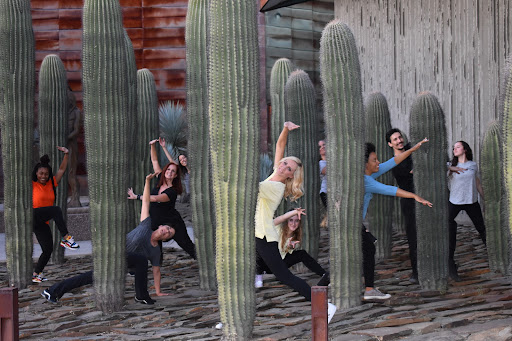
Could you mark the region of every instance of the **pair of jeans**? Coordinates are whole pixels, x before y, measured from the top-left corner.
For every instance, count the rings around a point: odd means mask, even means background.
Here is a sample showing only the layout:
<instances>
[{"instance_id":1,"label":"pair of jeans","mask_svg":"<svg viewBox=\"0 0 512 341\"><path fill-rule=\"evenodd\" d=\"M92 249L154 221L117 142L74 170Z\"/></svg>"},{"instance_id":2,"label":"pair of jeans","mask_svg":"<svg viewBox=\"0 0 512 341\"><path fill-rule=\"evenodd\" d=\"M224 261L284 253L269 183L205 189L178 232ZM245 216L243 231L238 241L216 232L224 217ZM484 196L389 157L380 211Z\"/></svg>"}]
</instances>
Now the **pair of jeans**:
<instances>
[{"instance_id":1,"label":"pair of jeans","mask_svg":"<svg viewBox=\"0 0 512 341\"><path fill-rule=\"evenodd\" d=\"M33 226L34 232L42 250L42 253L39 258L34 271L36 273L41 273L49 260L53 251L53 239L50 227L46 222L53 219L62 236L68 235L68 231L63 216L61 208L57 206L46 206L48 207L33 208Z\"/></svg>"}]
</instances>

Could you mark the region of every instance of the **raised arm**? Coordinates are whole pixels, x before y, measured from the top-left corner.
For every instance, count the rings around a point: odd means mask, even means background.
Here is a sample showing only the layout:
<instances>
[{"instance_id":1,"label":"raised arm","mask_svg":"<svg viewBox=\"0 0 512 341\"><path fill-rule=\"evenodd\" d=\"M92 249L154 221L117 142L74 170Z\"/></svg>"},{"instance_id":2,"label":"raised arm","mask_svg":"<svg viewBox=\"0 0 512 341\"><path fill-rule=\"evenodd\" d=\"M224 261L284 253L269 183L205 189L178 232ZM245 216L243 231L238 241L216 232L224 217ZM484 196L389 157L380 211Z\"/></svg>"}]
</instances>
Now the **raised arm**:
<instances>
[{"instance_id":1,"label":"raised arm","mask_svg":"<svg viewBox=\"0 0 512 341\"><path fill-rule=\"evenodd\" d=\"M396 196L404 198L411 198L420 203L429 207L432 207L432 203L420 197L414 193L402 190L403 189L398 188L396 194Z\"/></svg>"},{"instance_id":2,"label":"raised arm","mask_svg":"<svg viewBox=\"0 0 512 341\"><path fill-rule=\"evenodd\" d=\"M284 125L283 129L276 143L275 153L274 168L278 166L280 160L284 157L284 153L287 141L289 131L296 129L300 127L292 122L288 121L283 124Z\"/></svg>"},{"instance_id":3,"label":"raised arm","mask_svg":"<svg viewBox=\"0 0 512 341\"><path fill-rule=\"evenodd\" d=\"M429 139L425 138L419 142L414 146L406 151L395 156L394 157L395 163L398 164L400 163L412 154L412 153L420 148L422 144L428 142L428 140Z\"/></svg>"},{"instance_id":4,"label":"raised arm","mask_svg":"<svg viewBox=\"0 0 512 341\"><path fill-rule=\"evenodd\" d=\"M155 173L146 176L144 189L142 199L141 215L140 220L141 222L146 219L149 215L150 195L150 183L151 179L155 176Z\"/></svg>"},{"instance_id":5,"label":"raised arm","mask_svg":"<svg viewBox=\"0 0 512 341\"><path fill-rule=\"evenodd\" d=\"M171 155L166 147L166 143L164 138L160 137L158 140L160 145L164 152L169 162L171 162L179 164L179 162L174 161Z\"/></svg>"},{"instance_id":6,"label":"raised arm","mask_svg":"<svg viewBox=\"0 0 512 341\"><path fill-rule=\"evenodd\" d=\"M295 215L298 215L299 220L301 219L301 215L305 215L305 209L300 208L296 208L296 209L289 211L282 215L277 217L273 220L273 224L276 226L287 221L287 220Z\"/></svg>"},{"instance_id":7,"label":"raised arm","mask_svg":"<svg viewBox=\"0 0 512 341\"><path fill-rule=\"evenodd\" d=\"M64 147L59 146L56 148L64 153L64 157L56 174L55 175L55 179L57 184L59 183L67 168L68 158L69 154L69 150L68 149Z\"/></svg>"},{"instance_id":8,"label":"raised arm","mask_svg":"<svg viewBox=\"0 0 512 341\"><path fill-rule=\"evenodd\" d=\"M158 139L156 139L149 142L150 146L150 152L151 160L153 167L154 173L161 173L162 171L162 169L159 163L158 158L156 147L156 143L160 140Z\"/></svg>"}]
</instances>

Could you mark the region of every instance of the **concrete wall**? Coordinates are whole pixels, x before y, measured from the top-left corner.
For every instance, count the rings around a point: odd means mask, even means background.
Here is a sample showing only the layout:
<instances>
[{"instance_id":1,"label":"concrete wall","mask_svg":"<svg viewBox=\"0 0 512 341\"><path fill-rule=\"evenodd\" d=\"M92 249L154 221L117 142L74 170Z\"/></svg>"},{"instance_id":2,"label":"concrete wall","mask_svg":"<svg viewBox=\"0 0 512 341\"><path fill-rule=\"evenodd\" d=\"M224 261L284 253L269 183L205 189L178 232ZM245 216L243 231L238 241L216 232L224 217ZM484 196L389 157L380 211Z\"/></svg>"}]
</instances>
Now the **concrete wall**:
<instances>
[{"instance_id":1,"label":"concrete wall","mask_svg":"<svg viewBox=\"0 0 512 341\"><path fill-rule=\"evenodd\" d=\"M430 91L437 95L445 112L450 144L461 138L469 143L478 159L481 141L488 123L498 117L500 80L506 56L512 54L512 5L510 0L396 0L392 1L374 0L335 0L335 16L351 26L359 49L365 99L370 92L380 91L387 97L392 116L392 124L408 133L409 129L409 111L416 94L422 91Z\"/></svg>"}]
</instances>

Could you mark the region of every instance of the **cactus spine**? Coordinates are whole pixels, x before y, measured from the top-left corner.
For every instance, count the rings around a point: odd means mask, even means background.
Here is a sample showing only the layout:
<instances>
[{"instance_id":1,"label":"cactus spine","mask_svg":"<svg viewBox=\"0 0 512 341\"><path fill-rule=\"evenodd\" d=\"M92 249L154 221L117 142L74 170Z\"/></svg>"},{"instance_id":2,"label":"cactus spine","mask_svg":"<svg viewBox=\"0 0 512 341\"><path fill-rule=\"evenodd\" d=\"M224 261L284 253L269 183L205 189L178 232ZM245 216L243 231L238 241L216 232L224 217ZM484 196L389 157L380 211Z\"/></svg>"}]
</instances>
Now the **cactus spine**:
<instances>
[{"instance_id":1,"label":"cactus spine","mask_svg":"<svg viewBox=\"0 0 512 341\"><path fill-rule=\"evenodd\" d=\"M187 114L189 118L189 129L188 146L190 166L194 171L190 174L192 218L195 233L197 256L199 265L200 287L205 290L213 290L217 287L215 267L215 214L213 202L209 140L208 135L209 130L208 123L208 88L207 69L208 65L207 52L207 28L208 2L204 0L191 0L188 4L186 30L187 78Z\"/></svg>"},{"instance_id":2,"label":"cactus spine","mask_svg":"<svg viewBox=\"0 0 512 341\"><path fill-rule=\"evenodd\" d=\"M293 70L293 66L290 60L286 58L280 58L275 63L271 70L270 85L270 96L272 112L271 119L271 135L272 155L275 155L275 146L285 121L286 104L285 103L285 86L288 79Z\"/></svg>"},{"instance_id":3,"label":"cactus spine","mask_svg":"<svg viewBox=\"0 0 512 341\"><path fill-rule=\"evenodd\" d=\"M44 59L41 65L39 77L39 121L40 143L40 155L48 154L53 164L54 174L63 156L61 152L57 150L57 146L66 146L68 134L67 99L67 81L65 68L60 58L56 55L48 55ZM56 198L55 205L60 207L62 211L64 220L67 221L67 205L68 189L67 172L65 172L60 182L60 186L56 187ZM54 226L52 230L53 240L53 246L52 261L55 263L62 263L64 259L64 249L60 245L60 241L62 237L58 229Z\"/></svg>"},{"instance_id":4,"label":"cactus spine","mask_svg":"<svg viewBox=\"0 0 512 341\"><path fill-rule=\"evenodd\" d=\"M317 124L315 90L313 85L307 73L301 70L297 70L291 73L285 86L286 120L299 124L301 127L296 134L292 134L289 139L288 146L288 156L296 156L302 161L304 165L311 165L308 167L304 167L304 196L299 199L297 205L307 209L307 219L303 219L303 241L302 246L313 258L317 258L319 245L319 218L320 214L319 205L319 196L320 186L318 160L319 160L319 154L317 144Z\"/></svg>"},{"instance_id":5,"label":"cactus spine","mask_svg":"<svg viewBox=\"0 0 512 341\"><path fill-rule=\"evenodd\" d=\"M376 147L376 154L381 162L386 161L393 156L392 149L388 146L385 135L391 128L390 115L386 98L382 93L373 93L368 96L365 107L366 111L366 135ZM375 195L371 201L369 210L371 231L377 239L376 250L376 259L384 259L391 256L392 238L392 217L394 198L389 196ZM393 184L394 179L391 172L387 172L379 177L379 182L389 185Z\"/></svg>"},{"instance_id":6,"label":"cactus spine","mask_svg":"<svg viewBox=\"0 0 512 341\"><path fill-rule=\"evenodd\" d=\"M255 270L255 242L254 219L258 185L259 139L259 68L257 14L257 4L251 0L226 1L218 0L209 0L208 40L209 72L208 82L209 116L209 128L213 183L214 200L216 211L216 265L220 313L225 339L248 340L252 332L255 310L254 276Z\"/></svg>"},{"instance_id":7,"label":"cactus spine","mask_svg":"<svg viewBox=\"0 0 512 341\"><path fill-rule=\"evenodd\" d=\"M328 218L330 230L330 262L333 303L339 307L345 308L360 304L362 251L361 250L361 234L364 187L363 179L364 173L364 112L361 85L360 67L355 39L348 26L337 20L333 20L323 29L320 45L321 78L324 90L324 110L327 142L328 210Z\"/></svg>"},{"instance_id":8,"label":"cactus spine","mask_svg":"<svg viewBox=\"0 0 512 341\"><path fill-rule=\"evenodd\" d=\"M503 94L501 96L500 116L502 128L502 141L503 163L504 195L503 212L503 217L505 226L508 226L510 234L512 234L512 168L512 55L507 58L505 69L505 74L503 86L504 90ZM510 254L511 257L509 263L509 273L512 273L512 251Z\"/></svg>"},{"instance_id":9,"label":"cactus spine","mask_svg":"<svg viewBox=\"0 0 512 341\"><path fill-rule=\"evenodd\" d=\"M32 237L32 187L31 183L33 128L35 85L35 43L32 29L31 8L29 0L5 0L0 2L0 111L4 181L4 220L6 231L6 246L7 268L9 276L9 283L20 288L25 288L30 281L32 272L32 252L33 248Z\"/></svg>"},{"instance_id":10,"label":"cactus spine","mask_svg":"<svg viewBox=\"0 0 512 341\"><path fill-rule=\"evenodd\" d=\"M121 8L117 0L98 1L94 0L86 0L84 4L83 17L83 76L87 161L89 185L91 230L94 249L94 282L96 303L98 308L105 312L121 309L124 303L125 261L125 226L133 223L127 213L126 193L128 172L129 135L131 131L128 109L128 87L127 60Z\"/></svg>"},{"instance_id":11,"label":"cactus spine","mask_svg":"<svg viewBox=\"0 0 512 341\"><path fill-rule=\"evenodd\" d=\"M150 155L149 141L157 137L159 132L159 127L158 100L156 86L153 74L147 69L142 69L137 71L137 102L136 131L135 136L137 136L134 147L135 155L133 191L139 194L143 192L144 182L141 180L152 171ZM135 222L140 221L140 214L142 203L140 200L134 200L135 204L134 208L136 217Z\"/></svg>"},{"instance_id":12,"label":"cactus spine","mask_svg":"<svg viewBox=\"0 0 512 341\"><path fill-rule=\"evenodd\" d=\"M492 122L488 128L485 134L482 146L480 162L482 185L485 195L486 212L485 213L485 222L487 237L487 248L490 268L494 271L498 271L504 274L508 273L509 257L509 252L508 245L510 234L502 222L501 211L503 189L501 178L502 174L501 167L496 167L502 163L501 146L501 140L500 127L498 122Z\"/></svg>"},{"instance_id":13,"label":"cactus spine","mask_svg":"<svg viewBox=\"0 0 512 341\"><path fill-rule=\"evenodd\" d=\"M447 286L448 264L448 213L447 209L448 195L446 172L446 162L447 138L444 113L436 97L432 93L424 92L418 95L411 107L410 122L410 135L411 141L418 141L426 137L430 140L414 153L414 185L417 194L426 199L436 204L431 208L416 203L417 243L418 270L420 285L425 290L445 290ZM446 236L446 238L435 238L431 236Z\"/></svg>"}]
</instances>

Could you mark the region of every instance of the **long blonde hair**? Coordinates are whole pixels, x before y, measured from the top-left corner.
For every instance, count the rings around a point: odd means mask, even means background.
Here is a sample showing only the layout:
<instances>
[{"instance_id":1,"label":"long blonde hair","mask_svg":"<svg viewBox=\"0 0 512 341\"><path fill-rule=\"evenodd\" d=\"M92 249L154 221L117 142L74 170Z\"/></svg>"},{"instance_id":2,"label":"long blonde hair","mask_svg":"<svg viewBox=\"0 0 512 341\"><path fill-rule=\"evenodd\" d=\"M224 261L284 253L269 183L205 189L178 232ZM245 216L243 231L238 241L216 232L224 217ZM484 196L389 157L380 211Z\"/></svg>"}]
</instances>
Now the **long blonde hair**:
<instances>
[{"instance_id":1,"label":"long blonde hair","mask_svg":"<svg viewBox=\"0 0 512 341\"><path fill-rule=\"evenodd\" d=\"M298 158L293 156L289 156L281 159L278 164L279 165L284 161L289 160L294 161L297 165L293 178L289 178L285 180L285 185L284 198L288 198L292 201L294 201L301 197L304 193L303 186L303 179L304 175L302 161Z\"/></svg>"}]
</instances>

